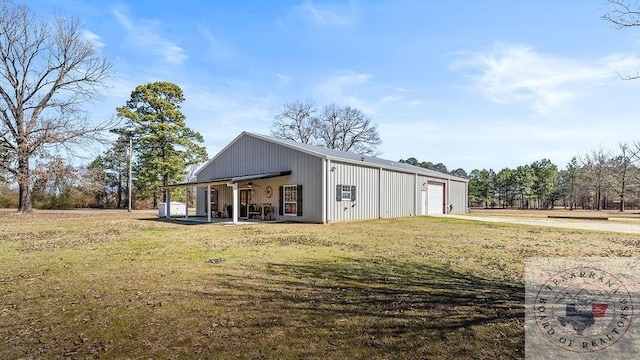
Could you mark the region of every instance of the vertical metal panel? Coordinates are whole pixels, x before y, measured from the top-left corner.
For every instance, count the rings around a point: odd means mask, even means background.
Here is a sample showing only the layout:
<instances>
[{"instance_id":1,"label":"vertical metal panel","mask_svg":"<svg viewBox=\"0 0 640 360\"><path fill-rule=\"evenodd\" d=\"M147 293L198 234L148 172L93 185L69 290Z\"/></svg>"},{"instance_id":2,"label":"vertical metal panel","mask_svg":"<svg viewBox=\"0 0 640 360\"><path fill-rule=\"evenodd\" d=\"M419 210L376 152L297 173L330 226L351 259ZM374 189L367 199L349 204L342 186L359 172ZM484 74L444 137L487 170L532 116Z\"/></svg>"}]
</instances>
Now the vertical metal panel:
<instances>
[{"instance_id":1,"label":"vertical metal panel","mask_svg":"<svg viewBox=\"0 0 640 360\"><path fill-rule=\"evenodd\" d=\"M378 203L379 199L378 190L378 169L366 166L362 166L335 161L331 161L328 174L328 181L327 190L329 194L327 197L329 214L328 221L345 221L378 218ZM347 200L337 200L337 185L346 185L355 186L356 194L355 201Z\"/></svg>"},{"instance_id":2,"label":"vertical metal panel","mask_svg":"<svg viewBox=\"0 0 640 360\"><path fill-rule=\"evenodd\" d=\"M382 212L381 217L387 218L392 217L402 217L414 215L416 191L415 186L416 183L415 174L397 172L383 169L381 179L382 179L381 190L381 210Z\"/></svg>"},{"instance_id":3,"label":"vertical metal panel","mask_svg":"<svg viewBox=\"0 0 640 360\"><path fill-rule=\"evenodd\" d=\"M450 182L449 197L447 206L452 205L451 213L465 213L467 210L467 182L451 180Z\"/></svg>"}]
</instances>

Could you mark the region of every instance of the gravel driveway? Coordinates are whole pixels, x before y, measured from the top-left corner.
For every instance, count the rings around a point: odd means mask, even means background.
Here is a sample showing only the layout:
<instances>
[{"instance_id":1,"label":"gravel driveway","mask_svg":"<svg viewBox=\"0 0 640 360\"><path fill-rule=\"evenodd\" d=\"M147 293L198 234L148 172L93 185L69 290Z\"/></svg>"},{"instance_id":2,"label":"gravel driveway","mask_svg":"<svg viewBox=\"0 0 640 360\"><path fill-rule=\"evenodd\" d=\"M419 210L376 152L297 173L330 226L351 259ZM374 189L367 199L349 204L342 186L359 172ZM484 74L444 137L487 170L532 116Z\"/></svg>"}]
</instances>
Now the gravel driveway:
<instances>
[{"instance_id":1,"label":"gravel driveway","mask_svg":"<svg viewBox=\"0 0 640 360\"><path fill-rule=\"evenodd\" d=\"M485 216L467 215L457 215L449 214L442 216L453 218L486 222L520 224L527 225L577 229L626 233L633 233L640 234L640 220L628 219L621 219L597 220L575 219L534 218L516 217Z\"/></svg>"}]
</instances>

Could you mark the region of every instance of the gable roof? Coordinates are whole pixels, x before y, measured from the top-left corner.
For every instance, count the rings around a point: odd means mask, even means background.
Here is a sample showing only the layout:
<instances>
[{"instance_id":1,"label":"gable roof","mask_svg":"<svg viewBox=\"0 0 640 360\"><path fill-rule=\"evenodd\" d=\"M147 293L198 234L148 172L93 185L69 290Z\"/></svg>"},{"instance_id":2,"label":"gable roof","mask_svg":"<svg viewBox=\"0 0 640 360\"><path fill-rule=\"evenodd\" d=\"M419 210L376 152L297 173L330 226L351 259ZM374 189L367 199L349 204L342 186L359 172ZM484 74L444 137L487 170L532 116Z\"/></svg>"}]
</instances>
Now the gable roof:
<instances>
[{"instance_id":1,"label":"gable roof","mask_svg":"<svg viewBox=\"0 0 640 360\"><path fill-rule=\"evenodd\" d=\"M278 138L244 131L238 136L210 160L204 166L200 168L196 174L204 169L222 153L240 138L244 136L249 136L280 145L318 157L332 160L385 168L408 173L412 173L446 179L468 182L468 180L448 174L404 163L384 159L372 156L363 155L315 145L302 143L291 140Z\"/></svg>"}]
</instances>

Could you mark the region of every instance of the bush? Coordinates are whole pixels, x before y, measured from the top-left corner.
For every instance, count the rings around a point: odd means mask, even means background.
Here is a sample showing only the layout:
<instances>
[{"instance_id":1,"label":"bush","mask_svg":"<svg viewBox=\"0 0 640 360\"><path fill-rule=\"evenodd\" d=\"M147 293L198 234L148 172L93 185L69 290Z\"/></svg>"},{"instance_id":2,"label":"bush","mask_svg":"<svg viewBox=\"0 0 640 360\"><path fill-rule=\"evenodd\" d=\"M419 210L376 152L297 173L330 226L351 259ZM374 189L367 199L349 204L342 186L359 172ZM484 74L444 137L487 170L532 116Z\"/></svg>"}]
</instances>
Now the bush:
<instances>
[{"instance_id":1,"label":"bush","mask_svg":"<svg viewBox=\"0 0 640 360\"><path fill-rule=\"evenodd\" d=\"M17 191L10 189L6 187L0 187L0 208L17 208L18 204L18 195Z\"/></svg>"}]
</instances>

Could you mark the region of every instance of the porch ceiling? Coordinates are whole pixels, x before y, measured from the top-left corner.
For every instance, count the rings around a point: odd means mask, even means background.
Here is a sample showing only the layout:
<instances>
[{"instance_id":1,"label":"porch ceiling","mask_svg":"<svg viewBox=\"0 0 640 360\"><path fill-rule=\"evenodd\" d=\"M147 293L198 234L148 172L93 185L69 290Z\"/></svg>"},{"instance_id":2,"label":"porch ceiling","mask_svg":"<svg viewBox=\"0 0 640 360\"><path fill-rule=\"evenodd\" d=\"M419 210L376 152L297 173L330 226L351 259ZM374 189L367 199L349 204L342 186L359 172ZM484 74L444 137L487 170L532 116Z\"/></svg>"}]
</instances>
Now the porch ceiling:
<instances>
[{"instance_id":1,"label":"porch ceiling","mask_svg":"<svg viewBox=\"0 0 640 360\"><path fill-rule=\"evenodd\" d=\"M160 188L164 190L175 188L194 186L203 186L220 185L236 183L244 181L262 179L291 175L291 171L282 171L280 172L275 172L246 175L234 177L222 178L199 181L179 183L163 186Z\"/></svg>"}]
</instances>

